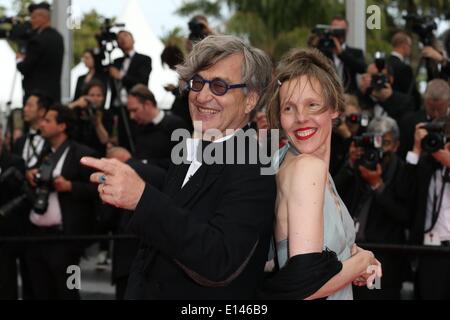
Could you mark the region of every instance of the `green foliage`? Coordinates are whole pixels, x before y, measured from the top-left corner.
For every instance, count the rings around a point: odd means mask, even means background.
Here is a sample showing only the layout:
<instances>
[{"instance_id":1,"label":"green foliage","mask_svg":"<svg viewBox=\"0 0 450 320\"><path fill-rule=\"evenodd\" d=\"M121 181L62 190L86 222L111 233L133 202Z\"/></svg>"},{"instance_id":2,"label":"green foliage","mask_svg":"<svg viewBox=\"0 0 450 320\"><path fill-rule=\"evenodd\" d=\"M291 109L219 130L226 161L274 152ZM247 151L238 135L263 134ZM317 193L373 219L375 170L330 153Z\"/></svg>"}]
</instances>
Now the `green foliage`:
<instances>
[{"instance_id":1,"label":"green foliage","mask_svg":"<svg viewBox=\"0 0 450 320\"><path fill-rule=\"evenodd\" d=\"M225 32L238 35L248 40L254 45L264 50L277 59L292 47L305 47L309 32L317 24L328 24L335 15L345 16L345 0L339 0L211 0L185 0L177 13L187 17L196 14L202 14L212 17L221 17L221 13L225 7L231 14L230 18L225 22ZM444 14L449 13L450 1L446 0L367 0L367 6L374 4L380 6L382 13L382 30L367 30L367 50L368 62L372 61L371 56L377 51L391 52L390 40L393 33L399 28L405 28L405 22L402 17L405 13L422 13L443 18Z\"/></svg>"},{"instance_id":2,"label":"green foliage","mask_svg":"<svg viewBox=\"0 0 450 320\"><path fill-rule=\"evenodd\" d=\"M82 20L80 29L75 29L73 33L73 65L78 64L81 58L84 51L89 48L93 48L97 47L97 44L95 36L100 30L103 21L103 17L98 14L95 10L89 12L84 14Z\"/></svg>"},{"instance_id":3,"label":"green foliage","mask_svg":"<svg viewBox=\"0 0 450 320\"><path fill-rule=\"evenodd\" d=\"M29 0L14 0L13 3L12 8L17 15L20 16L27 16L28 14L28 6L37 1Z\"/></svg>"}]
</instances>

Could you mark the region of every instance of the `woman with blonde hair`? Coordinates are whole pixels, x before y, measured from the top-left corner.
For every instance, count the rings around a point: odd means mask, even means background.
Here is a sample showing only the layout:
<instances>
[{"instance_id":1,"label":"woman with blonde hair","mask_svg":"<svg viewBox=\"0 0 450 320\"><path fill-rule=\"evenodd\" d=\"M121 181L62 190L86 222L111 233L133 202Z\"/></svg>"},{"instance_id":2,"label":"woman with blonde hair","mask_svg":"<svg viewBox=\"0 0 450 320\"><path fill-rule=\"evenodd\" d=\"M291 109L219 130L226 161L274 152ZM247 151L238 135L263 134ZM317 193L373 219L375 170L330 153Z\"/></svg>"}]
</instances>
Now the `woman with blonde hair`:
<instances>
[{"instance_id":1,"label":"woman with blonde hair","mask_svg":"<svg viewBox=\"0 0 450 320\"><path fill-rule=\"evenodd\" d=\"M332 123L344 109L344 99L342 86L335 70L327 58L316 49L295 49L282 59L275 73L275 78L270 91L271 97L267 111L270 125L272 129L282 129L290 143L280 150L278 157L279 169L277 176L277 209L275 232L278 265L280 269L276 275L265 283L262 293L262 298L272 299L315 299L324 298L340 300L353 299L351 283L361 286L365 285L375 276L369 271L377 270L376 274L381 278L381 265L370 251L363 250L355 245L355 231L352 219L337 192L329 171Z\"/></svg>"}]
</instances>

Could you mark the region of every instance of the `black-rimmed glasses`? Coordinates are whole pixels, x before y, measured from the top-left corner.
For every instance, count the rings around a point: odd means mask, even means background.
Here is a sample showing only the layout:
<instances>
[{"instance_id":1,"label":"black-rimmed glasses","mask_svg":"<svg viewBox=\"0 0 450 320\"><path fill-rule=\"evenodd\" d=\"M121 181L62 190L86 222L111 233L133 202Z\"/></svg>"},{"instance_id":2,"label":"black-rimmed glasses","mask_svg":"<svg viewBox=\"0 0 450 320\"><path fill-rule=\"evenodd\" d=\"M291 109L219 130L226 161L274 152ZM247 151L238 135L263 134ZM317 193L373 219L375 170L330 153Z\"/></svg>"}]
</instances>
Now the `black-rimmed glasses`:
<instances>
[{"instance_id":1,"label":"black-rimmed glasses","mask_svg":"<svg viewBox=\"0 0 450 320\"><path fill-rule=\"evenodd\" d=\"M200 92L203 88L206 83L208 83L212 93L217 96L221 96L225 95L230 89L244 88L248 86L245 84L236 84L230 85L226 82L220 78L216 78L212 80L207 80L196 74L189 82L189 89L195 92Z\"/></svg>"}]
</instances>

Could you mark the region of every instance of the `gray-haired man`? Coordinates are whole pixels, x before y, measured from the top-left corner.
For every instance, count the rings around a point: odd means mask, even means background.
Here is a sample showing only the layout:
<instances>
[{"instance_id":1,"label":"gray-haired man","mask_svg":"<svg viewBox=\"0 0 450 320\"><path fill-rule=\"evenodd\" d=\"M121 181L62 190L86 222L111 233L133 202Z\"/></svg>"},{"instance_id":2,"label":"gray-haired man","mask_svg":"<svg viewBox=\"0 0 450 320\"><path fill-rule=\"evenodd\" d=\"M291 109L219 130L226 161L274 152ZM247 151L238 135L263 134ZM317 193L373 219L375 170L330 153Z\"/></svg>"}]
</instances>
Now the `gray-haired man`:
<instances>
[{"instance_id":1,"label":"gray-haired man","mask_svg":"<svg viewBox=\"0 0 450 320\"><path fill-rule=\"evenodd\" d=\"M261 175L261 165L221 163L203 163L198 157L199 140L190 140L186 164L170 166L163 193L159 192L152 185L141 180L131 168L114 161L89 159L84 159L83 163L101 171L91 177L93 182L101 182L99 189L101 198L107 203L126 209L135 210L130 227L142 240L143 245L135 260L128 287L128 299L251 299L262 282L272 228L276 189L274 177ZM262 103L262 96L271 78L272 66L269 58L259 50L252 48L236 37L228 36L211 36L196 45L184 65L179 70L182 79L189 89L189 107L192 118L195 123L195 137L203 139L208 146L226 146L233 145L239 133L246 130L253 110ZM236 155L258 151L249 149L250 144L238 145L234 149ZM221 139L217 139L217 134L211 134L211 128L222 135Z\"/></svg>"}]
</instances>

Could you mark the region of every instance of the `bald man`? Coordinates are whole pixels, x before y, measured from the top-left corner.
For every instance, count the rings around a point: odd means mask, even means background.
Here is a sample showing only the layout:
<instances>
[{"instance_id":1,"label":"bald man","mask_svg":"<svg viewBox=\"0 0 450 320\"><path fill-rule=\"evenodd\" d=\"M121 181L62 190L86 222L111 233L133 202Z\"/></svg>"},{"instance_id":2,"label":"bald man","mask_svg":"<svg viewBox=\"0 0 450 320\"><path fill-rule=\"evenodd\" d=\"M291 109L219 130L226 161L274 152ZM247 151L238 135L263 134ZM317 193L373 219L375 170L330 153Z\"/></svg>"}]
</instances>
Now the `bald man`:
<instances>
[{"instance_id":1,"label":"bald man","mask_svg":"<svg viewBox=\"0 0 450 320\"><path fill-rule=\"evenodd\" d=\"M55 101L60 101L61 97L61 78L64 49L63 37L55 29L51 27L51 17L50 6L46 3L34 4L29 6L30 20L33 31L32 35L26 46L25 52L17 53L17 69L23 74L24 101L26 101L32 91L38 90L51 98Z\"/></svg>"}]
</instances>

